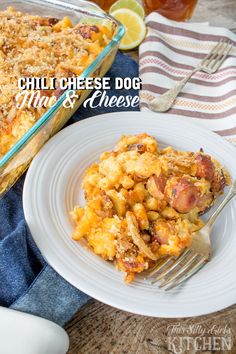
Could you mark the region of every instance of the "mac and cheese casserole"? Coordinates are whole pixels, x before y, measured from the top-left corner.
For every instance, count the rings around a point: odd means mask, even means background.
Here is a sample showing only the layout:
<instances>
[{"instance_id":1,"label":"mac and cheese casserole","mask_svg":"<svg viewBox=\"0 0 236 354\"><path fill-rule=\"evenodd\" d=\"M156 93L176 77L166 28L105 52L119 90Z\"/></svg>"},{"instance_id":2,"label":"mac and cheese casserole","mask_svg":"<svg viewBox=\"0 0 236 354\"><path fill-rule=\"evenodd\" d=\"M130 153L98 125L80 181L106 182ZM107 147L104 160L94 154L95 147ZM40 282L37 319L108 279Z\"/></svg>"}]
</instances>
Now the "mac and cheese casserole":
<instances>
[{"instance_id":1,"label":"mac and cheese casserole","mask_svg":"<svg viewBox=\"0 0 236 354\"><path fill-rule=\"evenodd\" d=\"M79 76L94 60L106 46L111 39L112 35L111 30L104 26L87 24L78 24L74 27L68 16L61 20L54 18L45 18L15 11L12 7L6 10L0 12L0 134L1 138L0 143L0 158L21 138L44 113L48 109L45 107L25 107L19 110L16 106L16 96L20 91L18 88L18 79L22 77L35 77L56 78ZM54 95L58 98L62 93L61 89L40 91L41 95L51 96Z\"/></svg>"},{"instance_id":2,"label":"mac and cheese casserole","mask_svg":"<svg viewBox=\"0 0 236 354\"><path fill-rule=\"evenodd\" d=\"M126 282L131 282L137 274L152 267L159 258L168 255L178 256L183 249L188 247L191 243L193 233L204 225L199 216L213 205L217 197L230 182L230 178L227 172L215 159L201 151L195 153L175 150L172 146L161 150L156 139L146 134L122 136L113 151L103 153L100 157L100 162L94 164L87 169L83 182L83 187L86 203L84 207L76 206L71 214L76 226L73 235L74 240L85 238L94 252L106 260L113 261L119 270L124 271Z\"/></svg>"}]
</instances>

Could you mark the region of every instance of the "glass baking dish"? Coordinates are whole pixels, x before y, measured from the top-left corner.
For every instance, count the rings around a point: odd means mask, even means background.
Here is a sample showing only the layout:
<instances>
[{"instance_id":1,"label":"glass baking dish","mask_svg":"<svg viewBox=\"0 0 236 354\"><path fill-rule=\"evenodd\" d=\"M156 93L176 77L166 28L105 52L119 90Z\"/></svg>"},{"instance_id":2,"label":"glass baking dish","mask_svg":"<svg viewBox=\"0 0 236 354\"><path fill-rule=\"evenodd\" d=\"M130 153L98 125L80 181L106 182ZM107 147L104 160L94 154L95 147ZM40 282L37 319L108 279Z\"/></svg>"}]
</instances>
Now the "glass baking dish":
<instances>
[{"instance_id":1,"label":"glass baking dish","mask_svg":"<svg viewBox=\"0 0 236 354\"><path fill-rule=\"evenodd\" d=\"M52 17L61 19L65 16L69 16L75 26L79 22L84 23L95 24L102 23L112 29L113 36L110 42L90 65L89 65L79 77L100 77L104 76L111 66L114 60L121 40L125 32L124 27L116 20L104 12L96 5L88 1L80 0L71 0L66 2L58 0L1 0L0 5L0 10L3 10L12 5L16 10L46 17ZM75 104L73 109L63 108L63 102L68 92L64 92L63 94L52 107L48 109L44 115L32 126L0 160L0 198L4 195L25 171L36 154L49 138L59 131L87 97L91 91L83 90L75 93L80 94Z\"/></svg>"}]
</instances>

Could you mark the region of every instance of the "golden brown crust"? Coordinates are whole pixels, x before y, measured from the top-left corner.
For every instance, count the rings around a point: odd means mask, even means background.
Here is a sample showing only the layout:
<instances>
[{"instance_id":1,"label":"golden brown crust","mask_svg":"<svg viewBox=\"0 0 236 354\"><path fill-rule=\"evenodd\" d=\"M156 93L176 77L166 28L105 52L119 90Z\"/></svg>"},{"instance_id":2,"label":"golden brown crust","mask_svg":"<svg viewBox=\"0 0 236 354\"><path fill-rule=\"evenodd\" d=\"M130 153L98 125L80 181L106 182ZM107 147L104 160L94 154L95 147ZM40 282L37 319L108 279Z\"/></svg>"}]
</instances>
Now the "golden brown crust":
<instances>
[{"instance_id":1,"label":"golden brown crust","mask_svg":"<svg viewBox=\"0 0 236 354\"><path fill-rule=\"evenodd\" d=\"M21 92L18 88L18 79L21 77L44 77L49 78L53 77L57 78L75 76L80 75L92 62L108 43L111 35L108 30L101 26L85 25L79 24L74 27L69 18L66 17L60 21L54 18L45 18L14 11L11 7L5 11L0 11L0 133L1 137L0 148L0 159L19 138L23 136L42 115L48 108L33 108L16 109L16 95ZM55 94L58 99L61 93L57 90ZM46 92L40 92L42 96Z\"/></svg>"},{"instance_id":2,"label":"golden brown crust","mask_svg":"<svg viewBox=\"0 0 236 354\"><path fill-rule=\"evenodd\" d=\"M177 151L170 147L160 151L156 139L146 134L122 136L113 151L103 153L100 159L100 163L90 166L86 172L83 183L83 187L86 199L86 205L83 209L76 207L72 213L76 225L73 237L76 241L84 236L95 253L106 259L114 261L119 269L125 272L127 282L132 281L137 274L151 267L159 257L169 255L179 255L182 250L190 245L193 233L203 226L203 222L199 219L199 214L212 205L217 196L216 185L222 187L222 177L216 180L216 173L223 170L221 165L215 160L205 163L211 157L202 154L200 159L198 153ZM197 164L203 161L204 165L199 169ZM201 177L204 172L205 178Z\"/></svg>"}]
</instances>

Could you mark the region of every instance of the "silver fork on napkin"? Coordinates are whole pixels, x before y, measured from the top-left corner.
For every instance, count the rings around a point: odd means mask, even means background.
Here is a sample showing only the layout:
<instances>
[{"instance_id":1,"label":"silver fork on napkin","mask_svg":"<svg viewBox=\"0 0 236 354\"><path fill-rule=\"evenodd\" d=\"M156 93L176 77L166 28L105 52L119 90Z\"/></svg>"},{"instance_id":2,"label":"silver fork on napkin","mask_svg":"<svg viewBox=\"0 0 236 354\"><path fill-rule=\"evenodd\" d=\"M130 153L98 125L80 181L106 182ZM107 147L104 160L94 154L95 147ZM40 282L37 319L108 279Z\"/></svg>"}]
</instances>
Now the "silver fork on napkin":
<instances>
[{"instance_id":1,"label":"silver fork on napkin","mask_svg":"<svg viewBox=\"0 0 236 354\"><path fill-rule=\"evenodd\" d=\"M174 103L176 98L182 90L186 84L195 73L199 71L202 71L209 74L213 74L218 70L230 51L233 46L232 42L228 40L222 40L215 46L214 46L210 53L201 61L199 65L190 72L186 77L176 84L176 86L166 92L158 97L154 99L149 103L149 107L152 111L159 112L166 112L171 108Z\"/></svg>"},{"instance_id":2,"label":"silver fork on napkin","mask_svg":"<svg viewBox=\"0 0 236 354\"><path fill-rule=\"evenodd\" d=\"M146 277L152 279L150 283L154 284L161 281L159 288L164 288L165 290L169 290L181 284L196 273L210 260L211 254L211 243L210 236L211 230L218 216L225 207L231 200L232 198L236 196L236 179L233 183L229 192L216 210L209 219L203 228L194 233L192 242L189 248L188 248L178 257L168 257L162 258Z\"/></svg>"}]
</instances>

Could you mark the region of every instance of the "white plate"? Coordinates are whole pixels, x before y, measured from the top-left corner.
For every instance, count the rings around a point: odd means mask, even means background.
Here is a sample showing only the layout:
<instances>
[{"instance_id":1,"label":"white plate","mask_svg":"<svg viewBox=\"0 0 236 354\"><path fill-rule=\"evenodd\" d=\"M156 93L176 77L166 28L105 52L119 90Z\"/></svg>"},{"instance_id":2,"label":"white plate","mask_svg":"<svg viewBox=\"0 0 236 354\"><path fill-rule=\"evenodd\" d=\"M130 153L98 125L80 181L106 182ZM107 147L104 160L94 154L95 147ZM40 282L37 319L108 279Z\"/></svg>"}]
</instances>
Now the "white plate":
<instances>
[{"instance_id":1,"label":"white plate","mask_svg":"<svg viewBox=\"0 0 236 354\"><path fill-rule=\"evenodd\" d=\"M150 284L140 278L130 285L125 285L122 281L122 273L117 271L113 265L103 260L84 247L85 243L73 241L70 236L74 227L68 214L76 204L83 203L83 194L81 188L81 183L84 171L90 164L98 160L99 155L104 151L112 149L122 134L133 134L146 132L156 137L162 145L172 145L180 149L198 151L200 147L220 161L228 168L233 178L236 178L235 153L235 148L215 134L189 122L173 115L133 112L125 112L102 115L87 119L72 125L63 130L54 137L44 146L31 165L26 178L23 198L25 217L35 241L47 261L59 274L76 287L100 301L124 310L139 314L158 317L183 317L205 314L222 309L235 303L236 297L236 215L235 200L226 208L215 225L212 236L213 246L213 253L212 260L196 275L180 287L167 293Z\"/></svg>"}]
</instances>

